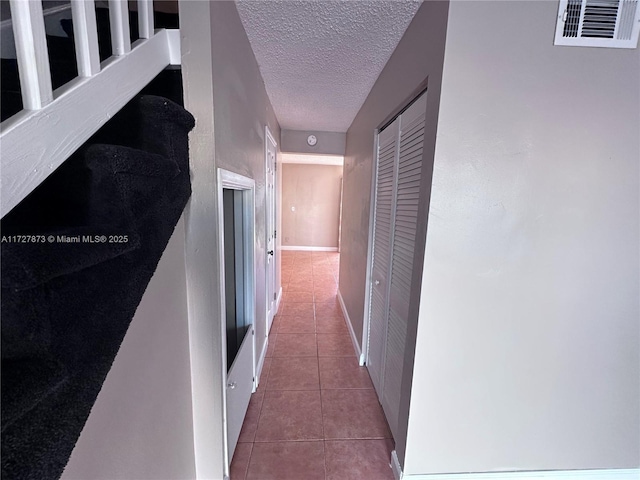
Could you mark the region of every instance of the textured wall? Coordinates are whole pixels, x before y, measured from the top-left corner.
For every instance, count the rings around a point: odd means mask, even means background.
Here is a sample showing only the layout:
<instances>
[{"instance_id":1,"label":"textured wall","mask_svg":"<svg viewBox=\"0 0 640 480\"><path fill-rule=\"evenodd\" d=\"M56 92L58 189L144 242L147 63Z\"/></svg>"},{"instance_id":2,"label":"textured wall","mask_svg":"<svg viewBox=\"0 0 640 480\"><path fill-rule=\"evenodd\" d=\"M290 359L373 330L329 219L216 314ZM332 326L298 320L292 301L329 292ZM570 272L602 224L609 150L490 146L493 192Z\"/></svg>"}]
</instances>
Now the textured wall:
<instances>
[{"instance_id":1,"label":"textured wall","mask_svg":"<svg viewBox=\"0 0 640 480\"><path fill-rule=\"evenodd\" d=\"M347 133L347 142L344 166L344 185L340 280L340 289L357 337L362 338L364 308L372 174L375 132L389 114L401 106L424 80L429 77L428 101L429 115L426 136L433 142L435 135L435 118L439 96L444 47L444 40L448 2L434 1L423 3L370 93Z\"/></svg>"},{"instance_id":2,"label":"textured wall","mask_svg":"<svg viewBox=\"0 0 640 480\"><path fill-rule=\"evenodd\" d=\"M221 167L252 178L256 181L256 261L259 266L256 271L256 359L260 358L266 338L265 261L265 210L264 129L267 124L275 138L279 138L280 130L267 96L257 64L233 2L211 2L189 1L180 3L182 50L182 64L185 88L185 106L196 116L196 126L190 137L193 195L186 214L186 251L191 365L193 392L196 471L198 478L223 478L222 371L222 341L220 324L211 320L222 317L219 290L217 191L216 167Z\"/></svg>"},{"instance_id":3,"label":"textured wall","mask_svg":"<svg viewBox=\"0 0 640 480\"><path fill-rule=\"evenodd\" d=\"M194 195L188 210L187 247L187 278L190 322L196 464L198 478L221 478L223 473L222 443L223 437L221 394L223 388L221 347L222 343L220 324L211 320L222 317L219 294L218 234L217 201L217 168L223 168L255 180L255 302L256 362L260 359L266 344L265 251L265 126L268 125L274 137L279 140L280 128L266 93L263 81L234 2L193 2L180 3L183 41L183 72L187 66L185 103L196 111L196 128L192 134L192 169L194 181Z\"/></svg>"},{"instance_id":4,"label":"textured wall","mask_svg":"<svg viewBox=\"0 0 640 480\"><path fill-rule=\"evenodd\" d=\"M421 266L426 226L432 163L435 144L440 86L442 72L448 1L427 1L422 4L347 133L347 142L344 167L343 205L341 237L341 256L339 288L357 338L362 339L365 308L365 298L372 173L375 132L390 114L405 104L428 77L427 104L422 179L422 203L416 243L416 266ZM420 287L419 274L411 293L407 344L399 422L401 431L395 441L401 463L403 458L406 438L406 421L408 417L411 382L413 369L413 355Z\"/></svg>"},{"instance_id":5,"label":"textured wall","mask_svg":"<svg viewBox=\"0 0 640 480\"><path fill-rule=\"evenodd\" d=\"M282 246L333 247L337 249L340 218L340 206L343 168L339 166L319 165L282 164Z\"/></svg>"},{"instance_id":6,"label":"textured wall","mask_svg":"<svg viewBox=\"0 0 640 480\"><path fill-rule=\"evenodd\" d=\"M281 151L291 153L317 154L328 155L344 155L345 151L346 134L335 132L323 132L295 130L282 130L281 137ZM307 139L310 134L316 135L317 143L315 146L308 146Z\"/></svg>"},{"instance_id":7,"label":"textured wall","mask_svg":"<svg viewBox=\"0 0 640 480\"><path fill-rule=\"evenodd\" d=\"M233 2L212 2L212 40L215 155L216 166L255 179L256 224L255 229L255 259L259 268L256 274L256 327L257 359L262 353L262 342L266 337L265 261L266 249L265 226L266 217L265 202L265 125L268 125L275 139L280 139L280 128L267 95L261 74Z\"/></svg>"},{"instance_id":8,"label":"textured wall","mask_svg":"<svg viewBox=\"0 0 640 480\"><path fill-rule=\"evenodd\" d=\"M640 58L639 51L552 46L558 4L554 2L451 2L449 20L419 324L405 474L466 471L637 468L640 462L639 251L639 204Z\"/></svg>"}]
</instances>

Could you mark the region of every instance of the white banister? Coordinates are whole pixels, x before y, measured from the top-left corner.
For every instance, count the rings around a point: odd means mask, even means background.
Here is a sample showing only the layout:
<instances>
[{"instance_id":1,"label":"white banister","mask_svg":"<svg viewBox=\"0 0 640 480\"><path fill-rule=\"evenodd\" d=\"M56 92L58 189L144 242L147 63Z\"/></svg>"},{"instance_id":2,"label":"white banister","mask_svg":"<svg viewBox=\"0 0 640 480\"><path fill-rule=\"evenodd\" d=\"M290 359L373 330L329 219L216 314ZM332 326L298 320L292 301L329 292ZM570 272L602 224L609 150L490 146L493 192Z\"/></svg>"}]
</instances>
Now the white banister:
<instances>
[{"instance_id":1,"label":"white banister","mask_svg":"<svg viewBox=\"0 0 640 480\"><path fill-rule=\"evenodd\" d=\"M22 95L24 110L38 110L52 102L53 97L51 77L47 47L43 12L41 0L10 0L10 5Z\"/></svg>"},{"instance_id":2,"label":"white banister","mask_svg":"<svg viewBox=\"0 0 640 480\"><path fill-rule=\"evenodd\" d=\"M73 20L74 37L76 52L79 77L90 77L100 71L100 62L96 18L95 5L94 0L71 0L71 4Z\"/></svg>"},{"instance_id":3,"label":"white banister","mask_svg":"<svg viewBox=\"0 0 640 480\"><path fill-rule=\"evenodd\" d=\"M149 39L154 33L154 23L153 0L138 0L138 12L139 34L140 38Z\"/></svg>"},{"instance_id":4,"label":"white banister","mask_svg":"<svg viewBox=\"0 0 640 480\"><path fill-rule=\"evenodd\" d=\"M112 54L115 56L121 56L130 52L131 48L128 5L127 0L109 0L109 12L111 33L112 45Z\"/></svg>"},{"instance_id":5,"label":"white banister","mask_svg":"<svg viewBox=\"0 0 640 480\"><path fill-rule=\"evenodd\" d=\"M57 89L55 101L37 111L23 111L9 118L0 124L0 142L2 149L0 159L0 216L4 216L32 191L130 100L168 65L172 64L171 52L180 52L180 36L178 31L170 35L170 31L162 29L148 39L141 39L135 42L130 54L111 58L103 62L101 71L90 77L77 78ZM175 61L181 61L178 55Z\"/></svg>"}]
</instances>

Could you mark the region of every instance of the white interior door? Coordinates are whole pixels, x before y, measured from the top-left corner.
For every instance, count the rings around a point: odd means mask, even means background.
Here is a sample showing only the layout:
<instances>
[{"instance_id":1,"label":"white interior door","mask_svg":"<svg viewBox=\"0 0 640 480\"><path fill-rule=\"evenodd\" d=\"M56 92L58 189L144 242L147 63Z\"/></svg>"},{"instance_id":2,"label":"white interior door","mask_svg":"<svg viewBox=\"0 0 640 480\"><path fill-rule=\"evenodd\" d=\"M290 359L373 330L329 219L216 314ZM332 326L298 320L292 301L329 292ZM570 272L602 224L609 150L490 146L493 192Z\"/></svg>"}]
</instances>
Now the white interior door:
<instances>
[{"instance_id":1,"label":"white interior door","mask_svg":"<svg viewBox=\"0 0 640 480\"><path fill-rule=\"evenodd\" d=\"M268 336L276 310L277 301L276 280L276 170L276 165L277 145L267 126L265 128L265 138L266 146L265 150L266 168L266 244L267 248L266 257L266 286L267 308L267 322L266 335Z\"/></svg>"},{"instance_id":2,"label":"white interior door","mask_svg":"<svg viewBox=\"0 0 640 480\"><path fill-rule=\"evenodd\" d=\"M248 407L251 395L253 391L253 379L254 339L254 331L252 326L250 331L246 334L239 350L232 365L227 374L226 395L227 429L228 457L228 462L232 459Z\"/></svg>"},{"instance_id":3,"label":"white interior door","mask_svg":"<svg viewBox=\"0 0 640 480\"><path fill-rule=\"evenodd\" d=\"M224 396L224 423L226 427L225 452L227 475L230 461L233 455L252 393L255 387L255 273L256 269L254 252L255 244L255 184L253 180L219 168L218 175L218 191L221 280L220 284L222 303L223 364L225 383Z\"/></svg>"},{"instance_id":4,"label":"white interior door","mask_svg":"<svg viewBox=\"0 0 640 480\"><path fill-rule=\"evenodd\" d=\"M369 345L367 363L374 385L393 435L397 438L406 342L412 289L414 285L413 270L420 194L426 103L426 94L425 93L378 135L378 151L375 196L369 315Z\"/></svg>"}]
</instances>

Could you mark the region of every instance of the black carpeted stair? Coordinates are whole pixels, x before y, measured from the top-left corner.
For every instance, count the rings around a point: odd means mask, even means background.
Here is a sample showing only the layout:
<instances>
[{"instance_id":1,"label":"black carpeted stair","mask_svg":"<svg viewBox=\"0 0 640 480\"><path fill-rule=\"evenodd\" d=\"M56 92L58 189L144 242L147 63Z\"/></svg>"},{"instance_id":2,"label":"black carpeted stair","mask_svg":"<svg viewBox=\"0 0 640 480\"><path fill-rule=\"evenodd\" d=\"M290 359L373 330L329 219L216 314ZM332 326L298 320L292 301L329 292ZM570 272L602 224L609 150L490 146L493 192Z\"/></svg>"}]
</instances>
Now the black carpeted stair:
<instances>
[{"instance_id":1,"label":"black carpeted stair","mask_svg":"<svg viewBox=\"0 0 640 480\"><path fill-rule=\"evenodd\" d=\"M187 135L194 125L194 118L182 108L182 87L180 70L165 70L91 139L2 220L1 268L2 360L1 436L2 478L6 480L42 480L59 478L73 449L143 295L190 194ZM77 75L72 38L48 38L54 89ZM15 60L2 60L2 120L21 109L20 92ZM98 9L102 58L111 55L106 10ZM44 242L22 243L11 241L13 235L37 235ZM177 17L156 15L158 26L177 27ZM107 241L64 243L58 238L98 238L107 237ZM131 38L138 38L135 26Z\"/></svg>"},{"instance_id":2,"label":"black carpeted stair","mask_svg":"<svg viewBox=\"0 0 640 480\"><path fill-rule=\"evenodd\" d=\"M18 206L2 219L2 236L33 234L45 237L116 236L121 242L75 243L54 242L32 243L2 242L2 479L59 479L109 370L141 298L190 195L188 160L188 133L194 125L194 118L180 106L162 97L139 96L113 118L109 124Z\"/></svg>"}]
</instances>

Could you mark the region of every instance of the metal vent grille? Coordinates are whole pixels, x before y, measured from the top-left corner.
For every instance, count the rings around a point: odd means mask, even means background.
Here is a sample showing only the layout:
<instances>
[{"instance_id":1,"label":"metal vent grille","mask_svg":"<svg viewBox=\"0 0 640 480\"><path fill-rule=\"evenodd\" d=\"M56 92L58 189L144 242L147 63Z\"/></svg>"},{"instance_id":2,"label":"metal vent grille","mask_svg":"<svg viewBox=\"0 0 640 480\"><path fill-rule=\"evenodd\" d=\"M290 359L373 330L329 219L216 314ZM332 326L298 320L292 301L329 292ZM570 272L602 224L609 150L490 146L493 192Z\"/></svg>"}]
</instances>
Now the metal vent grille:
<instances>
[{"instance_id":1,"label":"metal vent grille","mask_svg":"<svg viewBox=\"0 0 640 480\"><path fill-rule=\"evenodd\" d=\"M639 0L560 0L554 45L623 48L636 48L640 31L640 15Z\"/></svg>"},{"instance_id":2,"label":"metal vent grille","mask_svg":"<svg viewBox=\"0 0 640 480\"><path fill-rule=\"evenodd\" d=\"M582 0L569 0L568 3L566 13L567 11L566 19L564 27L563 36L566 37L577 37L578 35L580 21L582 8Z\"/></svg>"},{"instance_id":3,"label":"metal vent grille","mask_svg":"<svg viewBox=\"0 0 640 480\"><path fill-rule=\"evenodd\" d=\"M614 38L616 22L618 15L619 0L587 0L585 8L582 31L582 37L603 38Z\"/></svg>"},{"instance_id":4,"label":"metal vent grille","mask_svg":"<svg viewBox=\"0 0 640 480\"><path fill-rule=\"evenodd\" d=\"M620 10L620 17L617 38L621 40L628 40L632 39L634 23L634 17L636 16L636 12L640 12L638 9L638 0L623 0Z\"/></svg>"}]
</instances>

